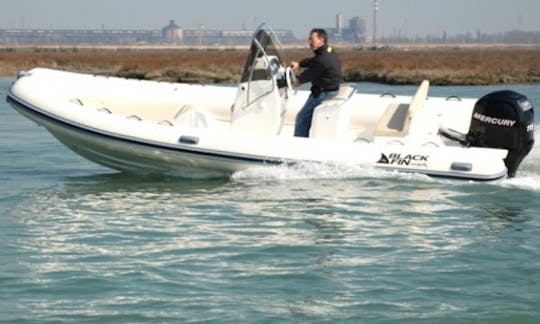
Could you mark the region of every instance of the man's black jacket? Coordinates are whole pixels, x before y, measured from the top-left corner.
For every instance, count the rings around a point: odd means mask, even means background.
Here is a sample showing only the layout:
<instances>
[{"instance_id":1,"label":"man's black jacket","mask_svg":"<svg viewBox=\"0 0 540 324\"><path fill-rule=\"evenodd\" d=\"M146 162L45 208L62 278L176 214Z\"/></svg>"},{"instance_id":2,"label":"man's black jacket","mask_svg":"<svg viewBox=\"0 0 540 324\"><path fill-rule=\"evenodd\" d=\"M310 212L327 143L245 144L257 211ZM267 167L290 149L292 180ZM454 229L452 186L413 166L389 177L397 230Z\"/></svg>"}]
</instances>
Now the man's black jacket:
<instances>
[{"instance_id":1,"label":"man's black jacket","mask_svg":"<svg viewBox=\"0 0 540 324\"><path fill-rule=\"evenodd\" d=\"M333 48L325 44L313 52L316 53L314 57L305 59L299 62L300 67L306 68L298 78L300 83L312 82L312 91L316 92L337 90L341 81L342 81L341 67L338 55Z\"/></svg>"}]
</instances>

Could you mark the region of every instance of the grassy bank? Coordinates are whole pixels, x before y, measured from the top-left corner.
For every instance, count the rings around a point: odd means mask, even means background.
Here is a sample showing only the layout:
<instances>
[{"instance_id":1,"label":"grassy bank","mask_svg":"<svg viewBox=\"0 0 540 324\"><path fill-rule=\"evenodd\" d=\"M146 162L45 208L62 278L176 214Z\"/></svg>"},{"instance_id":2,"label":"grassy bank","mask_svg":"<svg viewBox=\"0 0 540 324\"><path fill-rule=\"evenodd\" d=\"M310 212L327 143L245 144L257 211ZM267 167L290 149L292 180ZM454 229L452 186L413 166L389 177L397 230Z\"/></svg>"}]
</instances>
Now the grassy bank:
<instances>
[{"instance_id":1,"label":"grassy bank","mask_svg":"<svg viewBox=\"0 0 540 324\"><path fill-rule=\"evenodd\" d=\"M339 49L345 81L355 82L368 81L392 84L418 84L424 79L429 79L433 85L480 85L506 83L540 83L540 47L491 47L489 48L436 48L390 49L386 48L377 50ZM56 48L0 48L0 76L14 76L21 70L27 70L33 67L46 67L71 71L143 79L179 82L228 83L238 82L247 54L247 50L169 50L100 49ZM308 49L292 49L287 51L287 60L295 60L312 55Z\"/></svg>"}]
</instances>

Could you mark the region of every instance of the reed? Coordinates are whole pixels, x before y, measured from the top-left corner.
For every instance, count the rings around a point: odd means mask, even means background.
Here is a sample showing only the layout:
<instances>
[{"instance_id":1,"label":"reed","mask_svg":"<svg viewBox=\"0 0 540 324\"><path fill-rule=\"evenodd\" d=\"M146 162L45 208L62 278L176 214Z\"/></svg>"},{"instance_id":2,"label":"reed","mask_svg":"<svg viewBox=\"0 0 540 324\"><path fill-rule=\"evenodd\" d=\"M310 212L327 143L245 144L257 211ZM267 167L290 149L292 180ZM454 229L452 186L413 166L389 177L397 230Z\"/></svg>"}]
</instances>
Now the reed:
<instances>
[{"instance_id":1,"label":"reed","mask_svg":"<svg viewBox=\"0 0 540 324\"><path fill-rule=\"evenodd\" d=\"M341 59L345 81L352 82L370 81L392 84L419 84L424 78L437 85L480 85L510 83L540 83L540 47L509 47L475 48L448 47L432 49L421 48L405 49L384 48L375 50L367 49L337 48ZM238 82L247 54L246 50L180 50L162 49L144 50L122 49L81 49L75 48L0 48L0 75L13 76L21 70L27 70L38 66L78 72L144 79L178 82L229 83ZM312 55L308 49L289 49L287 53L287 61L296 60Z\"/></svg>"},{"instance_id":2,"label":"reed","mask_svg":"<svg viewBox=\"0 0 540 324\"><path fill-rule=\"evenodd\" d=\"M466 49L462 48L449 48L447 49L419 49L407 51L383 51L375 52L365 51L361 53L347 51L342 54L343 68L346 80L354 80L371 81L394 84L416 84L427 78L432 84L443 85L481 85L511 83L535 83L540 82L540 49L536 48L525 49L509 48Z\"/></svg>"}]
</instances>

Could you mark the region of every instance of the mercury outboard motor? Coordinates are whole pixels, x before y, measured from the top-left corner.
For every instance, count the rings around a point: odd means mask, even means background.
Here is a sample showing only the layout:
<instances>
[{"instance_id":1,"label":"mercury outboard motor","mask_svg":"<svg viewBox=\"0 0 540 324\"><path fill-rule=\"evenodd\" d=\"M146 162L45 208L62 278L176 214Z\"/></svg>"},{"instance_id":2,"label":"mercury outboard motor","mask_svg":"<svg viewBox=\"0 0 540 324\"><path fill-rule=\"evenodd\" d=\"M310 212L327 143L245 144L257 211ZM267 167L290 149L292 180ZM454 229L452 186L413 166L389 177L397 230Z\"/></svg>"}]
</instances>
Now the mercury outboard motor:
<instances>
[{"instance_id":1,"label":"mercury outboard motor","mask_svg":"<svg viewBox=\"0 0 540 324\"><path fill-rule=\"evenodd\" d=\"M468 145L478 147L499 148L508 150L508 155L504 161L508 171L508 177L514 177L517 169L524 158L532 149L534 142L534 109L530 100L525 96L516 92L508 90L504 90L491 93L479 99L474 106L469 132L466 137Z\"/></svg>"}]
</instances>

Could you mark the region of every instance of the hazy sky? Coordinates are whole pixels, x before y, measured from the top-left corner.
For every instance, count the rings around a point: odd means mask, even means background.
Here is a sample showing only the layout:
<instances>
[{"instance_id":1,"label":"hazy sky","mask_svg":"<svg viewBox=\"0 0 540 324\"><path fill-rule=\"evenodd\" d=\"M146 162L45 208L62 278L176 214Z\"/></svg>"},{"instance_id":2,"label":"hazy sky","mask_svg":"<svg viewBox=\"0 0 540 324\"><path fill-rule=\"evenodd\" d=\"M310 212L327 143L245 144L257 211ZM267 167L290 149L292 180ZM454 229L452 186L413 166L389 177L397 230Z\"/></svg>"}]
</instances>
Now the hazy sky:
<instances>
[{"instance_id":1,"label":"hazy sky","mask_svg":"<svg viewBox=\"0 0 540 324\"><path fill-rule=\"evenodd\" d=\"M335 15L341 13L346 19L357 15L365 18L370 32L373 9L373 0L328 0L324 1L306 0L273 0L269 1L235 0L211 1L207 0L46 0L0 0L0 28L97 29L104 27L108 29L159 29L166 25L170 19L174 19L179 26L186 28L195 28L200 22L207 28L229 28L240 29L243 25L250 30L263 21L276 28L285 28L292 29L297 37L304 37L311 27L335 27ZM540 0L379 0L379 35L389 35L400 31L408 36L435 34L445 31L451 34L468 32L475 33L479 28L484 32L499 32L513 29L540 30Z\"/></svg>"}]
</instances>

